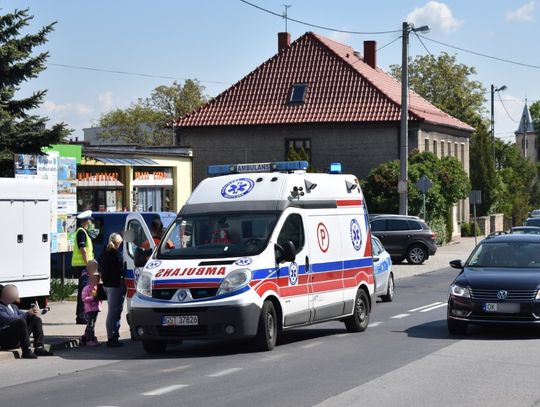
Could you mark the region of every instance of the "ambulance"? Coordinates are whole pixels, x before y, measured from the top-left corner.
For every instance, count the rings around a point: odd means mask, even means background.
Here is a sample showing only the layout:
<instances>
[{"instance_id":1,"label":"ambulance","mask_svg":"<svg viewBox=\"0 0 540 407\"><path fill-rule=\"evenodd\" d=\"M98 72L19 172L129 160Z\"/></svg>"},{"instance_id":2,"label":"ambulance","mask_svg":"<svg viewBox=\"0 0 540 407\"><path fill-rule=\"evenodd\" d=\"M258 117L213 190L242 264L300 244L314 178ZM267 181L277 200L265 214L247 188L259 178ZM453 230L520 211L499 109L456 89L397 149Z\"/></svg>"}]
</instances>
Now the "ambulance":
<instances>
[{"instance_id":1,"label":"ambulance","mask_svg":"<svg viewBox=\"0 0 540 407\"><path fill-rule=\"evenodd\" d=\"M340 163L332 164L327 174L307 173L308 163L304 161L267 163L221 165L208 167L209 176L196 188L149 258L142 259L137 253L142 240L154 243L145 224L139 224L135 214L127 220L124 251L128 268L129 323L133 340L140 340L148 353L159 353L164 351L168 343L180 343L184 340L199 340L252 338L258 349L263 351L272 350L280 333L292 328L334 320L342 321L350 332L361 332L367 328L375 297L372 249L367 209L358 180L355 176L341 174Z\"/></svg>"}]
</instances>

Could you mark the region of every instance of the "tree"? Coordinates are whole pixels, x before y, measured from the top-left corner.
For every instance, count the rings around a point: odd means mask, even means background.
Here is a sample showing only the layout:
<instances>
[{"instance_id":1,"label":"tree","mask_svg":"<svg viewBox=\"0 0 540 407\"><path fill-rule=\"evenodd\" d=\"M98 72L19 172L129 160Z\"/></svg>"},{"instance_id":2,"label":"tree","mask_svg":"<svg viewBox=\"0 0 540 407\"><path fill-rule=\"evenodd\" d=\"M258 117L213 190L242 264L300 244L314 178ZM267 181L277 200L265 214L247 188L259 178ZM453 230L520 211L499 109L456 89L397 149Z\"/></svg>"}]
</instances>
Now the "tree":
<instances>
[{"instance_id":1,"label":"tree","mask_svg":"<svg viewBox=\"0 0 540 407\"><path fill-rule=\"evenodd\" d=\"M470 169L472 189L481 190L482 203L477 206L478 211L478 215L483 216L491 212L496 204L501 192L500 190L501 186L495 170L495 166L492 153L492 141L488 130L485 124L481 122L471 137L470 142Z\"/></svg>"},{"instance_id":2,"label":"tree","mask_svg":"<svg viewBox=\"0 0 540 407\"><path fill-rule=\"evenodd\" d=\"M414 186L423 174L432 180L433 185L426 195L427 221L432 223L438 221L448 223L447 216L453 205L460 199L465 198L470 190L470 185L468 177L459 161L453 157L445 157L439 160L433 153L427 152L411 154L409 169L409 206L411 214L422 215L423 197L421 192ZM384 163L371 171L367 178L362 184L370 212L375 213L398 213L399 196L397 188L400 173L399 160Z\"/></svg>"},{"instance_id":3,"label":"tree","mask_svg":"<svg viewBox=\"0 0 540 407\"><path fill-rule=\"evenodd\" d=\"M481 83L470 78L477 73L475 68L457 62L456 56L443 52L437 58L431 55L423 56L417 56L409 61L409 85L411 89L440 109L449 114L474 127L478 125L484 112L485 90ZM399 80L401 79L401 65L390 65L390 73Z\"/></svg>"},{"instance_id":4,"label":"tree","mask_svg":"<svg viewBox=\"0 0 540 407\"><path fill-rule=\"evenodd\" d=\"M55 23L43 27L35 34L22 34L33 18L29 13L28 9L23 10L16 10L12 13L0 15L0 176L13 176L13 162L15 153L32 154L40 154L43 147L62 141L70 132L63 123L53 125L50 129L46 127L49 118L36 116L30 112L41 105L46 94L46 90L37 91L27 98L16 99L16 94L22 83L38 76L45 68L45 62L49 55L47 51L33 56L33 52L36 47L44 45L47 41L47 36L53 31Z\"/></svg>"},{"instance_id":5,"label":"tree","mask_svg":"<svg viewBox=\"0 0 540 407\"><path fill-rule=\"evenodd\" d=\"M540 132L540 101L537 101L530 105L529 109L531 116L536 132Z\"/></svg>"},{"instance_id":6,"label":"tree","mask_svg":"<svg viewBox=\"0 0 540 407\"><path fill-rule=\"evenodd\" d=\"M186 80L183 85L175 82L170 86L159 86L152 91L149 97L140 100L125 109L115 109L102 115L98 121L99 125L106 128L100 135L103 139L113 139L135 144L150 145L171 145L174 139L172 123L178 118L194 110L206 102L207 98L204 92L204 87L195 80Z\"/></svg>"}]
</instances>

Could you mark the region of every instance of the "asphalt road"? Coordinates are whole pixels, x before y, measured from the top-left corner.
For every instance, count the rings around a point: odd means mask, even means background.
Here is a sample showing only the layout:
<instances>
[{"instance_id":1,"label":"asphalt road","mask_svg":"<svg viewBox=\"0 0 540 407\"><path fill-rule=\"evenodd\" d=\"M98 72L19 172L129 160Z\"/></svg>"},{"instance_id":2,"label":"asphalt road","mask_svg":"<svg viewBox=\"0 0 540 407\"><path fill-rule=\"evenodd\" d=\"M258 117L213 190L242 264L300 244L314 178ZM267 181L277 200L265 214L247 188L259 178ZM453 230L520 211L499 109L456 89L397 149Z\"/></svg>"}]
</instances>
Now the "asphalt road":
<instances>
[{"instance_id":1,"label":"asphalt road","mask_svg":"<svg viewBox=\"0 0 540 407\"><path fill-rule=\"evenodd\" d=\"M138 343L127 342L123 349L83 348L61 351L53 358L41 358L36 361L16 360L1 363L0 403L1 407L22 406L244 406L444 406L448 405L491 406L540 406L540 354L538 347L539 332L531 329L474 328L467 337L451 337L446 332L445 307L448 286L457 270L445 269L431 273L398 280L394 303L377 303L368 331L357 334L347 334L342 323L333 322L285 332L280 345L273 352L255 353L246 342L192 343L169 349L164 356L158 358L145 355Z\"/></svg>"}]
</instances>

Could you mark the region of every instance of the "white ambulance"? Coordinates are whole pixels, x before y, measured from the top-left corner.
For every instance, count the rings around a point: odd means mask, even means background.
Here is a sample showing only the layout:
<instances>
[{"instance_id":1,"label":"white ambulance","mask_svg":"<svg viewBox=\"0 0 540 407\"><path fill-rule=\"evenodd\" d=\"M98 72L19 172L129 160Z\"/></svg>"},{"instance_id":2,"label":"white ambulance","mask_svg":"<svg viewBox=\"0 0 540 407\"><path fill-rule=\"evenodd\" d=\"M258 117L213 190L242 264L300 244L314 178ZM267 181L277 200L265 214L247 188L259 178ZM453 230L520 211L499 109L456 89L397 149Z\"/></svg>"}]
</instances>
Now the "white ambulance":
<instances>
[{"instance_id":1,"label":"white ambulance","mask_svg":"<svg viewBox=\"0 0 540 407\"><path fill-rule=\"evenodd\" d=\"M144 349L150 353L164 352L167 343L177 343L190 339L220 339L253 337L259 350L272 350L282 330L332 320L342 320L350 332L358 332L367 329L371 309L375 302L372 248L367 211L359 184L355 176L340 174L340 165L333 165L329 174L306 173L308 162L301 161L255 164L240 164L209 167L209 176L195 190L149 259L136 264L138 247L143 239L155 243L146 228L133 217L127 220L125 253L128 265L128 284L130 289L129 320L133 339L142 341ZM146 263L143 269L134 267Z\"/></svg>"}]
</instances>

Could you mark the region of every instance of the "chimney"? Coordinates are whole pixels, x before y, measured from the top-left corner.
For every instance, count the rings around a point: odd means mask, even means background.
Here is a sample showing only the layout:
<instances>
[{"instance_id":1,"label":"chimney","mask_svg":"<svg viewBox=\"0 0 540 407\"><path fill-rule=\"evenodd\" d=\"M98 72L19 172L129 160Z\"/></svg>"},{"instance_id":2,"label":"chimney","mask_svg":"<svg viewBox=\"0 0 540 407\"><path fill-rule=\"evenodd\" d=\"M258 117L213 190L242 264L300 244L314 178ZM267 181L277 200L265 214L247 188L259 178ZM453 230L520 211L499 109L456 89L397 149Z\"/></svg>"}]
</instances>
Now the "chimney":
<instances>
[{"instance_id":1,"label":"chimney","mask_svg":"<svg viewBox=\"0 0 540 407\"><path fill-rule=\"evenodd\" d=\"M278 35L278 51L280 52L290 46L291 40L290 33L286 32L279 32Z\"/></svg>"},{"instance_id":2,"label":"chimney","mask_svg":"<svg viewBox=\"0 0 540 407\"><path fill-rule=\"evenodd\" d=\"M364 41L364 62L370 66L375 69L377 65L376 62L376 41Z\"/></svg>"}]
</instances>

